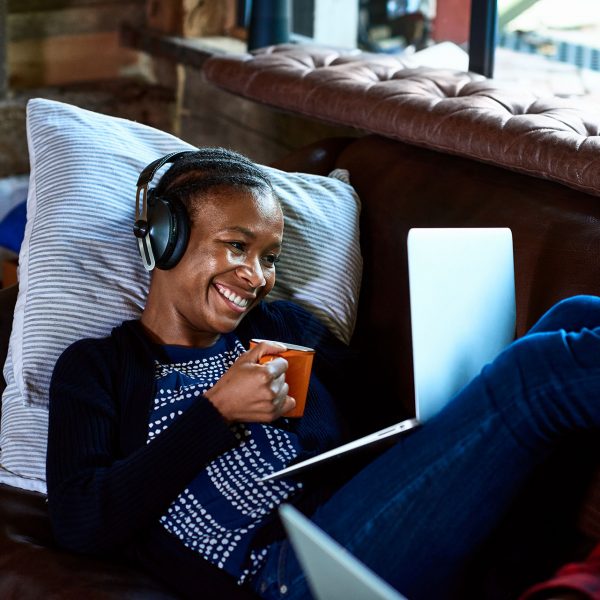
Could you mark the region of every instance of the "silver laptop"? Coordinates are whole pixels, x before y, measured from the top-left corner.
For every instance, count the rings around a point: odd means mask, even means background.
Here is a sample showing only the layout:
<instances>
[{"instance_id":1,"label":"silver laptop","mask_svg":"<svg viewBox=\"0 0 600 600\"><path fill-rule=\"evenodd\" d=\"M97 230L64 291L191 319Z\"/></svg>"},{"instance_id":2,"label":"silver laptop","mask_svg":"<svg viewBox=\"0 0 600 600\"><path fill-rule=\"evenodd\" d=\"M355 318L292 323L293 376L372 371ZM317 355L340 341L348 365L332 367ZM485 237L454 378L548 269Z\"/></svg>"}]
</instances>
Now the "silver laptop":
<instances>
[{"instance_id":1,"label":"silver laptop","mask_svg":"<svg viewBox=\"0 0 600 600\"><path fill-rule=\"evenodd\" d=\"M410 230L407 239L416 418L420 423L425 422L441 410L452 396L477 375L485 364L491 361L514 339L516 318L512 232L507 228L424 228Z\"/></svg>"},{"instance_id":2,"label":"silver laptop","mask_svg":"<svg viewBox=\"0 0 600 600\"><path fill-rule=\"evenodd\" d=\"M318 600L407 600L403 596L335 541L322 530L289 504L285 504L278 509L287 534L299 560L312 594Z\"/></svg>"},{"instance_id":3,"label":"silver laptop","mask_svg":"<svg viewBox=\"0 0 600 600\"><path fill-rule=\"evenodd\" d=\"M406 433L431 418L490 361L514 339L516 318L512 234L509 228L421 228L410 230L407 238L416 419L408 419L329 451L263 477L261 481L297 474L323 461L337 458L344 454Z\"/></svg>"}]
</instances>

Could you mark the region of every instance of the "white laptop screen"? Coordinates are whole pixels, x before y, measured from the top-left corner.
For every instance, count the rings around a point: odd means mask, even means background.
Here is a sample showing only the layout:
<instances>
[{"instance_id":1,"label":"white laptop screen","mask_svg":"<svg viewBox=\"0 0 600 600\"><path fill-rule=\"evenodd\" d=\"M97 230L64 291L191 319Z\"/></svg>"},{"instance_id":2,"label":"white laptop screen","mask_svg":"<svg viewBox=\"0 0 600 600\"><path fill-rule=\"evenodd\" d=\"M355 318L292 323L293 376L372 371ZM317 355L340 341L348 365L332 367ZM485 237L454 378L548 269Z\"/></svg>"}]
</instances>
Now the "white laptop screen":
<instances>
[{"instance_id":1,"label":"white laptop screen","mask_svg":"<svg viewBox=\"0 0 600 600\"><path fill-rule=\"evenodd\" d=\"M482 367L491 360L514 339L516 318L512 234L508 228L421 228L410 230L407 241L416 415L420 422L426 421L439 411L455 393L479 373Z\"/></svg>"},{"instance_id":2,"label":"white laptop screen","mask_svg":"<svg viewBox=\"0 0 600 600\"><path fill-rule=\"evenodd\" d=\"M284 526L301 565L312 593L317 600L407 600L404 597L312 522L290 505L282 505L279 510Z\"/></svg>"}]
</instances>

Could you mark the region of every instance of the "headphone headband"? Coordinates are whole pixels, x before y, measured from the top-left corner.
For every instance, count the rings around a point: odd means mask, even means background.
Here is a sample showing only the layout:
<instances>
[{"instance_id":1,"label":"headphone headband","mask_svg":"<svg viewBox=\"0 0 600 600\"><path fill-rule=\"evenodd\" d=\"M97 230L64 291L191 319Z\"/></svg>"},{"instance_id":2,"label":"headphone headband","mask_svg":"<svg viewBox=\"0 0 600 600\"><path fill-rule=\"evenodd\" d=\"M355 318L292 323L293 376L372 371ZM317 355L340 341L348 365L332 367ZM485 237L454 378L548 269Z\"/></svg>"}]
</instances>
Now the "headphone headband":
<instances>
[{"instance_id":1,"label":"headphone headband","mask_svg":"<svg viewBox=\"0 0 600 600\"><path fill-rule=\"evenodd\" d=\"M137 187L147 186L152 180L159 169L166 164L175 162L190 152L191 151L176 151L168 154L152 162L143 169L138 178Z\"/></svg>"}]
</instances>

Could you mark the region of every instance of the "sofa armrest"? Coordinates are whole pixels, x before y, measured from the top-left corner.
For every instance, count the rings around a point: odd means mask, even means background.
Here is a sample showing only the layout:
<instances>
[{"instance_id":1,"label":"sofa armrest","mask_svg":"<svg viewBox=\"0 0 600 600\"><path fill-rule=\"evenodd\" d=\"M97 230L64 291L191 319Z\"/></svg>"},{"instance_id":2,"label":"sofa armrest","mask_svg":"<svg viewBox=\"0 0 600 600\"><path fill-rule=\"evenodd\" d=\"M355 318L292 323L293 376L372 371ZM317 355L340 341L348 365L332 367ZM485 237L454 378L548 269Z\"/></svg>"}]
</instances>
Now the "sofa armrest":
<instances>
[{"instance_id":1,"label":"sofa armrest","mask_svg":"<svg viewBox=\"0 0 600 600\"><path fill-rule=\"evenodd\" d=\"M175 596L144 574L121 564L73 554L58 550L53 541L44 496L34 492L29 492L0 484L0 597L37 600L41 598L85 598L89 600L106 600L127 598L131 600L174 600Z\"/></svg>"}]
</instances>

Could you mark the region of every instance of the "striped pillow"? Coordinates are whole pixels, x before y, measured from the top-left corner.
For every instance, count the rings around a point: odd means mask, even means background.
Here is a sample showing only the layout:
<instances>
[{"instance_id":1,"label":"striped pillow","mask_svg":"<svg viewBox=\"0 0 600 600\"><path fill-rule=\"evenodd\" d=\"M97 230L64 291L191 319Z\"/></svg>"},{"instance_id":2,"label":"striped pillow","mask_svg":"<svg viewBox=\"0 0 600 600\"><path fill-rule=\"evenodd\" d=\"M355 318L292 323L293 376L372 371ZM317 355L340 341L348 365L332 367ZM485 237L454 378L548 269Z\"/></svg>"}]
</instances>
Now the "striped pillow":
<instances>
[{"instance_id":1,"label":"striped pillow","mask_svg":"<svg viewBox=\"0 0 600 600\"><path fill-rule=\"evenodd\" d=\"M4 371L7 387L3 399L0 435L0 462L5 471L0 474L0 481L43 491L49 381L56 359L68 345L80 338L103 336L123 320L138 317L145 302L149 278L142 265L131 228L134 219L135 185L139 172L153 160L171 151L194 149L190 145L166 133L130 121L102 115L54 101L35 99L28 103L27 124L31 171L27 210L28 218L19 260L20 285L7 361ZM342 340L348 343L354 326L362 266L358 237L359 200L351 186L337 177L291 174L268 168L285 214L284 252L277 268L277 283L269 298L293 300L311 310ZM9 471L18 475L18 481L7 481Z\"/></svg>"}]
</instances>

